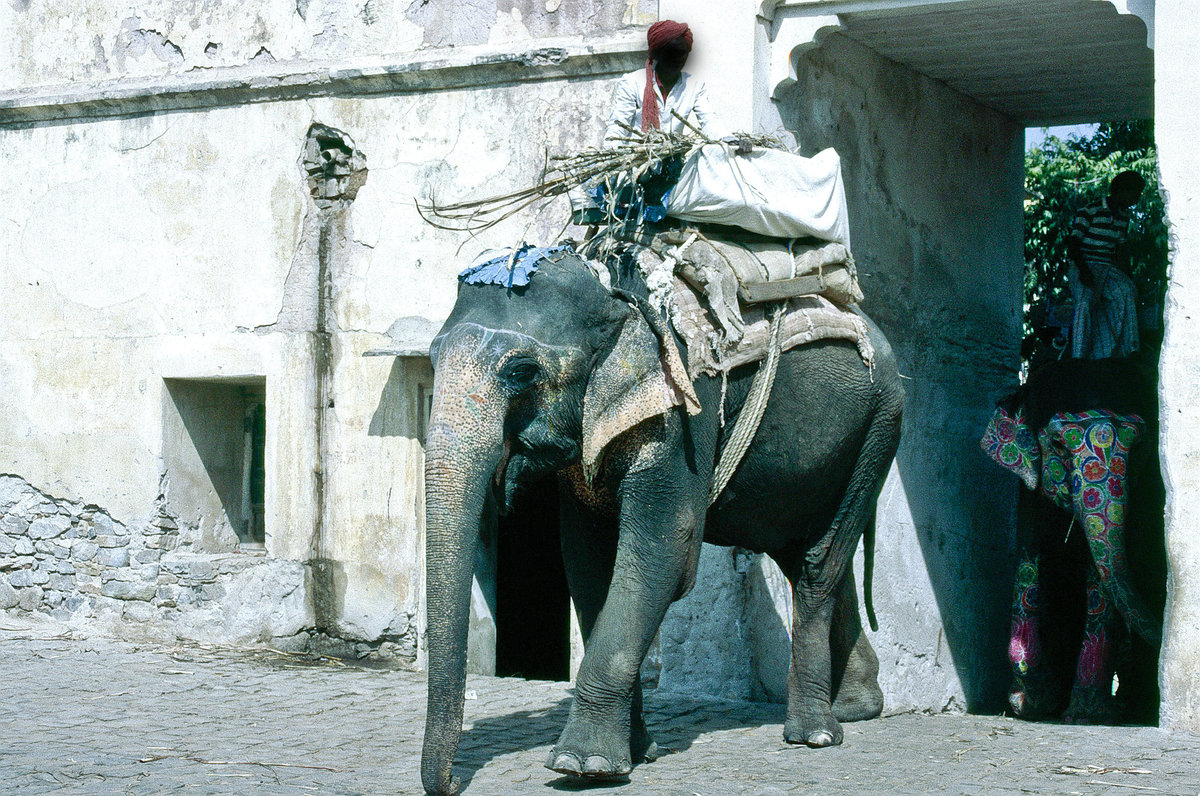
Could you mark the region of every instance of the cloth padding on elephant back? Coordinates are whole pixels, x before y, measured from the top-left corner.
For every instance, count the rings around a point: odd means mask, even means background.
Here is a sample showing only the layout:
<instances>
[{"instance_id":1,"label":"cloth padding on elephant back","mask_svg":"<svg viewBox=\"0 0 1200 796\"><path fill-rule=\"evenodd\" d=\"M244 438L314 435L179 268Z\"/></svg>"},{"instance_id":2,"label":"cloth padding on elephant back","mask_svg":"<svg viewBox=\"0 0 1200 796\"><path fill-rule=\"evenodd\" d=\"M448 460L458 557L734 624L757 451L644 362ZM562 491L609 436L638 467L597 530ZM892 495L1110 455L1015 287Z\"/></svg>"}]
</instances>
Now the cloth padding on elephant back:
<instances>
[{"instance_id":1,"label":"cloth padding on elephant back","mask_svg":"<svg viewBox=\"0 0 1200 796\"><path fill-rule=\"evenodd\" d=\"M748 308L741 313L746 323L741 338L733 345L718 332L708 308L704 306L693 288L680 278L674 278L672 322L687 346L689 375L694 379L701 375L718 376L740 366L761 361L766 357L770 336L770 324L761 305ZM785 351L820 340L843 340L856 346L865 366L873 370L875 353L867 324L855 310L839 307L823 296L811 295L789 298L780 333L781 350Z\"/></svg>"},{"instance_id":2,"label":"cloth padding on elephant back","mask_svg":"<svg viewBox=\"0 0 1200 796\"><path fill-rule=\"evenodd\" d=\"M617 341L590 376L583 403L582 463L586 480L590 483L598 472L605 448L617 437L645 420L665 414L676 406L686 406L690 412L699 410L699 404L686 377L679 379L678 375L684 368L671 340L660 341L638 309L632 307L629 315L622 325ZM677 371L668 378L666 368Z\"/></svg>"}]
</instances>

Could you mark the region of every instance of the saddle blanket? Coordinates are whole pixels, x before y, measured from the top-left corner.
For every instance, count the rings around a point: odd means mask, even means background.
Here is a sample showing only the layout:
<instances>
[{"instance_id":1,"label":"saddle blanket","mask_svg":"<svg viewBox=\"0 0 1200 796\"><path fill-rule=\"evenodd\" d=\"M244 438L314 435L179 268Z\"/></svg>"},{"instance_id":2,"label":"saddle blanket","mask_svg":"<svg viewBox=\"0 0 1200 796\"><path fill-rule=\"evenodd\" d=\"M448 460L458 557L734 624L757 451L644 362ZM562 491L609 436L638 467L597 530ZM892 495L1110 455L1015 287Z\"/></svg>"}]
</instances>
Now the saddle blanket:
<instances>
[{"instance_id":1,"label":"saddle blanket","mask_svg":"<svg viewBox=\"0 0 1200 796\"><path fill-rule=\"evenodd\" d=\"M702 374L713 376L727 373L734 368L763 360L766 356L770 342L770 321L761 305L742 309L744 325L742 337L735 343L717 329L708 310L703 306L694 289L676 276L670 313L673 326L686 343L689 375L693 380ZM781 349L785 351L817 340L843 340L855 344L865 365L874 370L874 351L866 322L855 310L840 307L821 295L806 295L788 300L780 331Z\"/></svg>"}]
</instances>

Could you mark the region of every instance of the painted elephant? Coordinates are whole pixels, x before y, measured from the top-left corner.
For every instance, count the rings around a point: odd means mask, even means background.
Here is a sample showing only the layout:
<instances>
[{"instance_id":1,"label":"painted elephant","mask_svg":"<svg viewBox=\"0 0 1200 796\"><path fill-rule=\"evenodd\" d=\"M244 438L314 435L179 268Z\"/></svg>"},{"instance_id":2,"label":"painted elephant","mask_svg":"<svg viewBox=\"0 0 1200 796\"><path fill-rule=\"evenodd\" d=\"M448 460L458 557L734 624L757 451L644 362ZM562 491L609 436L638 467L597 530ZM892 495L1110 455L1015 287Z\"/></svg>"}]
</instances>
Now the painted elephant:
<instances>
[{"instance_id":1,"label":"painted elephant","mask_svg":"<svg viewBox=\"0 0 1200 796\"><path fill-rule=\"evenodd\" d=\"M1008 702L1013 713L1026 718L1061 717L1071 723L1105 723L1123 720L1153 721L1157 704L1156 667L1165 594L1165 555L1162 544L1163 488L1157 459L1156 404L1153 367L1137 359L1058 360L1035 371L1024 386L998 408L981 444L990 457L1019 476L1024 484L1018 511L1018 565L1015 578L1009 652L1013 676ZM1112 692L1114 673L1121 687L1116 699Z\"/></svg>"},{"instance_id":2,"label":"painted elephant","mask_svg":"<svg viewBox=\"0 0 1200 796\"><path fill-rule=\"evenodd\" d=\"M458 789L450 773L462 726L468 610L480 526L493 512L506 512L521 486L556 472L561 487L561 553L586 646L568 719L546 765L555 772L584 777L619 777L657 754L642 717L639 668L670 603L688 593L694 581L702 541L766 552L793 583L795 608L785 739L817 747L841 743L840 721L876 717L882 708L877 659L859 623L856 593L847 568L862 533L872 534L877 497L898 444L903 397L894 357L882 334L869 325L876 354L872 371L852 344L829 340L793 349L780 356L777 378L757 434L727 487L710 509L709 493L719 452L747 396L755 366L735 370L728 378L724 426L718 419L723 387L717 378L679 384L679 350L637 275L615 267L606 275L570 253L542 261L526 287L460 284L456 305L431 347L436 381L426 451L428 706L422 761L422 780L427 793L446 794Z\"/></svg>"}]
</instances>

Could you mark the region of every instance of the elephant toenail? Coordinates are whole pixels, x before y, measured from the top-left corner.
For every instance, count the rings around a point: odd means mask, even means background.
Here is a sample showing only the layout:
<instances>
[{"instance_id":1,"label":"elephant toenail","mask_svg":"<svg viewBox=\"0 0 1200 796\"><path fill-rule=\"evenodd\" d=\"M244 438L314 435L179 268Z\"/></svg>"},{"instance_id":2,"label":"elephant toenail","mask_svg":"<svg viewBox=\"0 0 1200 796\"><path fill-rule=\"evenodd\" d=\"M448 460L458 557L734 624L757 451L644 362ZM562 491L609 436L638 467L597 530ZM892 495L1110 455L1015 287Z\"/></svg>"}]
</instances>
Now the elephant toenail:
<instances>
[{"instance_id":1,"label":"elephant toenail","mask_svg":"<svg viewBox=\"0 0 1200 796\"><path fill-rule=\"evenodd\" d=\"M555 755L552 753L551 761L547 764L547 768L563 774L581 775L583 772L580 765L579 759L573 754L566 752L562 752Z\"/></svg>"},{"instance_id":2,"label":"elephant toenail","mask_svg":"<svg viewBox=\"0 0 1200 796\"><path fill-rule=\"evenodd\" d=\"M808 738L807 743L813 747L825 747L833 744L833 736L829 732L823 731L819 731L811 734Z\"/></svg>"},{"instance_id":3,"label":"elephant toenail","mask_svg":"<svg viewBox=\"0 0 1200 796\"><path fill-rule=\"evenodd\" d=\"M605 757L598 755L591 755L584 761L583 768L583 773L587 775L607 774L612 772L613 768L609 761Z\"/></svg>"}]
</instances>

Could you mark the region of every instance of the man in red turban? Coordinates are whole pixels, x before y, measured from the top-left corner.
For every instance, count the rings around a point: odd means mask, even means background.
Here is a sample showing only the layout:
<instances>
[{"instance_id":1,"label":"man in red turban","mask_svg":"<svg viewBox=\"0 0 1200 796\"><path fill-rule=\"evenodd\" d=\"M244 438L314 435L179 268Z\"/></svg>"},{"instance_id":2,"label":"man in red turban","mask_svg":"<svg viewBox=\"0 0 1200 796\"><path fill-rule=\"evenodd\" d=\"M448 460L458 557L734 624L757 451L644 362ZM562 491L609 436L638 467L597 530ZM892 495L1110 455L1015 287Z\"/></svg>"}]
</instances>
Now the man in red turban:
<instances>
[{"instance_id":1,"label":"man in red turban","mask_svg":"<svg viewBox=\"0 0 1200 796\"><path fill-rule=\"evenodd\" d=\"M651 26L647 33L648 51L645 67L622 77L616 87L605 137L605 142L628 135L620 125L624 124L639 130L657 129L677 133L685 131L685 125L675 114L682 118L694 117L693 124L711 138L717 138L722 134L706 88L701 80L683 70L693 46L693 35L687 24L664 19Z\"/></svg>"}]
</instances>

